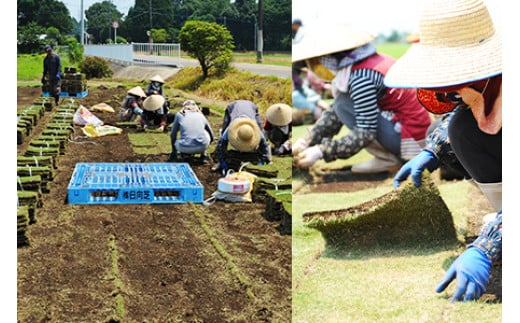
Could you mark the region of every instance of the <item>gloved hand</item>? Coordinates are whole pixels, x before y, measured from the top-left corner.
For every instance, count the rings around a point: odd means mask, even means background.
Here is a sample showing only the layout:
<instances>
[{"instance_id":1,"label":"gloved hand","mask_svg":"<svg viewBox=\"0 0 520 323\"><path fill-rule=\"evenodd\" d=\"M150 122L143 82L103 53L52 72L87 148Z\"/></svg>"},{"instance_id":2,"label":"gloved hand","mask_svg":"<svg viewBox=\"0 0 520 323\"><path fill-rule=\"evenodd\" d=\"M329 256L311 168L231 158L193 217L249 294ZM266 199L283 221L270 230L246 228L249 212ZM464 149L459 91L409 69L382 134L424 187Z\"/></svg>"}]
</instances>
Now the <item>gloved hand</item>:
<instances>
[{"instance_id":1,"label":"gloved hand","mask_svg":"<svg viewBox=\"0 0 520 323\"><path fill-rule=\"evenodd\" d=\"M259 161L257 165L259 166L263 166L264 164L263 160L262 162L261 160L260 163Z\"/></svg>"},{"instance_id":2,"label":"gloved hand","mask_svg":"<svg viewBox=\"0 0 520 323\"><path fill-rule=\"evenodd\" d=\"M225 174L227 172L228 168L228 166L226 162L225 161L221 161L220 164L220 169L221 169L223 174Z\"/></svg>"},{"instance_id":3,"label":"gloved hand","mask_svg":"<svg viewBox=\"0 0 520 323\"><path fill-rule=\"evenodd\" d=\"M61 74L59 71L56 75L56 77L59 81L61 78Z\"/></svg>"},{"instance_id":4,"label":"gloved hand","mask_svg":"<svg viewBox=\"0 0 520 323\"><path fill-rule=\"evenodd\" d=\"M141 115L143 114L143 110L141 108L137 107L135 108L134 109L134 113L138 114L136 115Z\"/></svg>"},{"instance_id":5,"label":"gloved hand","mask_svg":"<svg viewBox=\"0 0 520 323\"><path fill-rule=\"evenodd\" d=\"M296 156L302 152L309 147L309 143L305 139L301 138L299 138L292 147L292 150L293 156Z\"/></svg>"},{"instance_id":6,"label":"gloved hand","mask_svg":"<svg viewBox=\"0 0 520 323\"><path fill-rule=\"evenodd\" d=\"M411 175L412 180L416 187L421 187L421 175L424 169L427 169L431 172L437 168L439 163L435 155L431 152L427 150L422 150L418 155L404 164L395 176L393 182L395 188L398 188L401 182L407 179L408 176Z\"/></svg>"},{"instance_id":7,"label":"gloved hand","mask_svg":"<svg viewBox=\"0 0 520 323\"><path fill-rule=\"evenodd\" d=\"M462 296L464 296L463 301L474 300L478 299L483 293L485 290L489 280L491 264L491 260L486 257L482 251L475 247L472 247L465 250L455 261L449 268L444 277L437 287L435 292L440 293L450 284L452 280L457 279L456 291L450 301L452 303L461 300Z\"/></svg>"},{"instance_id":8,"label":"gloved hand","mask_svg":"<svg viewBox=\"0 0 520 323\"><path fill-rule=\"evenodd\" d=\"M306 149L299 154L298 155L297 166L301 168L307 168L313 165L317 160L322 158L323 154L319 146L320 145L316 145Z\"/></svg>"},{"instance_id":9,"label":"gloved hand","mask_svg":"<svg viewBox=\"0 0 520 323\"><path fill-rule=\"evenodd\" d=\"M164 132L165 131L165 127L161 125L158 129L160 132Z\"/></svg>"}]
</instances>

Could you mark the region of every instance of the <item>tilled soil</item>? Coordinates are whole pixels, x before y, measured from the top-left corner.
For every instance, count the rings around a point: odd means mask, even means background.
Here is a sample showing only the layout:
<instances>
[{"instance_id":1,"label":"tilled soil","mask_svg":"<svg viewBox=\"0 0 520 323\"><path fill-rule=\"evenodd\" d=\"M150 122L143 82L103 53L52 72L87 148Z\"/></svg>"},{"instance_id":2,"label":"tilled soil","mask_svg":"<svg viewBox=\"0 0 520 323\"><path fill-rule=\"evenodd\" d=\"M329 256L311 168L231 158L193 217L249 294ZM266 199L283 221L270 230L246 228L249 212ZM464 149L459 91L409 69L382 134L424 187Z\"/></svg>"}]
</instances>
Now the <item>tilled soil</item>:
<instances>
[{"instance_id":1,"label":"tilled soil","mask_svg":"<svg viewBox=\"0 0 520 323\"><path fill-rule=\"evenodd\" d=\"M194 204L76 205L68 204L66 199L68 186L75 164L79 162L166 162L168 155L135 155L126 134L138 129L125 128L123 134L89 138L89 143L70 142L58 160L58 165L48 193L43 193L43 206L37 209L34 223L27 228L28 245L18 248L17 293L17 322L287 322L291 320L291 235L280 235L277 222L267 221L264 216L265 204L260 202L244 203L230 203L219 201L211 205ZM102 102L115 102L126 94L125 87L108 88L91 88L88 96L79 100L87 107ZM205 199L216 189L220 175L210 171L211 165L195 165L191 166L204 188ZM30 104L41 95L40 87L18 87L18 109ZM104 123L115 125L118 114L103 114ZM22 155L31 138L26 138L18 148L18 154ZM46 116L33 131L31 137L38 134L45 123Z\"/></svg>"}]
</instances>

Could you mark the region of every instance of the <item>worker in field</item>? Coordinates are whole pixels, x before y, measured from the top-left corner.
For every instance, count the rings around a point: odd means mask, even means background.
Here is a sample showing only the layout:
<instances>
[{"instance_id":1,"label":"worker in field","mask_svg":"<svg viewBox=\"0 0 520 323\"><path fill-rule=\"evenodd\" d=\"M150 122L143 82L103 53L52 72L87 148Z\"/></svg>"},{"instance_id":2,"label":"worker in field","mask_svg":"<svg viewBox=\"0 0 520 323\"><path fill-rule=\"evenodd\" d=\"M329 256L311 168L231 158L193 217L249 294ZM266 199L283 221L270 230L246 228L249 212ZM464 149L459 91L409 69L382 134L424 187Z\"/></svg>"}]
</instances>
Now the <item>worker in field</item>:
<instances>
[{"instance_id":1,"label":"worker in field","mask_svg":"<svg viewBox=\"0 0 520 323\"><path fill-rule=\"evenodd\" d=\"M56 106L58 104L61 91L61 87L62 67L61 60L60 56L53 52L52 48L49 44L45 46L46 55L43 62L43 74L41 80L42 85L47 85L49 90L50 96L54 98Z\"/></svg>"},{"instance_id":2,"label":"worker in field","mask_svg":"<svg viewBox=\"0 0 520 323\"><path fill-rule=\"evenodd\" d=\"M266 112L266 120L263 128L267 138L272 145L271 150L273 155L282 155L291 154L291 145L292 123L292 107L283 103L276 103L269 107Z\"/></svg>"},{"instance_id":3,"label":"worker in field","mask_svg":"<svg viewBox=\"0 0 520 323\"><path fill-rule=\"evenodd\" d=\"M416 87L417 96L426 110L436 114L443 114L440 123L428 138L426 147L415 157L405 164L394 177L394 186L398 187L410 176L415 186L421 186L421 173L426 169L432 171L443 165L459 163L481 190L496 211L483 217L483 226L477 239L472 242L450 267L435 290L440 293L455 279L456 287L451 302L476 300L485 292L489 279L492 264L502 259L502 58L502 42L485 5L481 0L469 2L465 0L427 0L420 21L419 42L413 45L388 71L385 84L390 87Z\"/></svg>"},{"instance_id":4,"label":"worker in field","mask_svg":"<svg viewBox=\"0 0 520 323\"><path fill-rule=\"evenodd\" d=\"M163 87L165 83L164 79L158 74L153 76L150 80L150 81L145 90L146 95L148 96L156 94L161 95L165 98L164 104L166 110L169 110L170 106L170 104L168 100L168 98L164 92Z\"/></svg>"},{"instance_id":5,"label":"worker in field","mask_svg":"<svg viewBox=\"0 0 520 323\"><path fill-rule=\"evenodd\" d=\"M158 94L152 94L144 99L143 104L143 111L141 115L140 123L142 130L149 129L157 129L166 132L167 130L167 126L173 122L175 115L171 114L165 104L165 99L162 95Z\"/></svg>"},{"instance_id":6,"label":"worker in field","mask_svg":"<svg viewBox=\"0 0 520 323\"><path fill-rule=\"evenodd\" d=\"M136 86L127 91L127 95L121 105L119 112L120 120L123 121L135 121L137 116L142 116L143 114L142 103L145 97L146 99L146 94L140 86Z\"/></svg>"},{"instance_id":7,"label":"worker in field","mask_svg":"<svg viewBox=\"0 0 520 323\"><path fill-rule=\"evenodd\" d=\"M213 131L208 121L195 101L191 100L186 100L182 105L181 110L176 113L171 132L171 141L172 151L168 161L172 162L181 161L189 162L196 160L202 163L209 163L211 159L206 151L210 144L214 139ZM195 155L199 155L197 159L193 159Z\"/></svg>"},{"instance_id":8,"label":"worker in field","mask_svg":"<svg viewBox=\"0 0 520 323\"><path fill-rule=\"evenodd\" d=\"M348 159L364 149L374 157L367 162L353 165L350 172L358 174L366 174L397 171L405 160L412 158L424 147L427 130L431 122L429 113L422 108L413 89L390 89L383 84L387 71L395 62L394 58L378 53L372 42L374 36L354 28L325 21L316 24L314 29L308 27L301 41L292 47L292 60L303 64L317 76L330 83L334 100L331 108L324 110L321 116L307 134L294 143L292 150L296 166L300 168L309 168L322 158L326 163L341 159ZM349 132L340 137L336 136L345 125Z\"/></svg>"},{"instance_id":9,"label":"worker in field","mask_svg":"<svg viewBox=\"0 0 520 323\"><path fill-rule=\"evenodd\" d=\"M252 101L246 100L237 100L230 103L225 109L222 126L220 130L220 136L217 143L216 152L217 163L212 168L213 171L219 171L226 172L229 168L229 159L228 143L232 151L239 152L234 156L240 156L243 162L250 162L261 165L271 163L272 159L271 150L264 133L262 129L262 120L257 106Z\"/></svg>"}]
</instances>

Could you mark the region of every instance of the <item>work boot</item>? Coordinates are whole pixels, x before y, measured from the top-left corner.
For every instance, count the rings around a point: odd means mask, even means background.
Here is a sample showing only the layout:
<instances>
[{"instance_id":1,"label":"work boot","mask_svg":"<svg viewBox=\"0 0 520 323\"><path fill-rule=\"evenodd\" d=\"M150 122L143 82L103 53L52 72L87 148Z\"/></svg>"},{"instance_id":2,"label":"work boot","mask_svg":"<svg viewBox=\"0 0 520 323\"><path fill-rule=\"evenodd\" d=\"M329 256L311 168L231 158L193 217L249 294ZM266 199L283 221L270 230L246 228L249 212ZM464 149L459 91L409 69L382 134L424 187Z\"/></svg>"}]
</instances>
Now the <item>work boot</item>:
<instances>
[{"instance_id":1,"label":"work boot","mask_svg":"<svg viewBox=\"0 0 520 323\"><path fill-rule=\"evenodd\" d=\"M352 166L351 171L352 173L361 174L369 174L387 172L393 173L398 171L402 164L402 160L397 156L386 150L377 140L373 140L365 149L374 156L374 158L364 163Z\"/></svg>"},{"instance_id":2,"label":"work boot","mask_svg":"<svg viewBox=\"0 0 520 323\"><path fill-rule=\"evenodd\" d=\"M203 164L206 164L212 161L210 157L204 152L205 153L201 153L199 158L199 162Z\"/></svg>"}]
</instances>

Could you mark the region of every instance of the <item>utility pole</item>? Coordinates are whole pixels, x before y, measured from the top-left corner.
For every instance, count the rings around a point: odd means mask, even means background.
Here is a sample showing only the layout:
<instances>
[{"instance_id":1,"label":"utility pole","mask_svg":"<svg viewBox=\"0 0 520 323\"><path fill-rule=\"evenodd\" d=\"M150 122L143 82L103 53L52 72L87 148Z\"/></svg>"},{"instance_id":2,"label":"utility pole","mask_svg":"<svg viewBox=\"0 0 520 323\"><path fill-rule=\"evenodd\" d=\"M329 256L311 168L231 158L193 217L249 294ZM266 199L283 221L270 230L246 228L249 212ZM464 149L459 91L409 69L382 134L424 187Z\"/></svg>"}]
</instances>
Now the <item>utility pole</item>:
<instances>
[{"instance_id":1,"label":"utility pole","mask_svg":"<svg viewBox=\"0 0 520 323\"><path fill-rule=\"evenodd\" d=\"M81 33L80 40L81 45L83 46L85 45L84 36L84 13L83 0L81 0L81 7L80 11L81 13L80 26L81 24L80 33Z\"/></svg>"},{"instance_id":2,"label":"utility pole","mask_svg":"<svg viewBox=\"0 0 520 323\"><path fill-rule=\"evenodd\" d=\"M258 36L257 37L257 63L262 63L263 59L262 57L263 47L263 30L262 32L263 26L263 2L262 0L258 0L258 28L257 32Z\"/></svg>"},{"instance_id":3,"label":"utility pole","mask_svg":"<svg viewBox=\"0 0 520 323\"><path fill-rule=\"evenodd\" d=\"M153 54L153 47L152 30L152 0L149 0L149 15L150 25L149 36L150 50L150 54Z\"/></svg>"}]
</instances>

